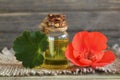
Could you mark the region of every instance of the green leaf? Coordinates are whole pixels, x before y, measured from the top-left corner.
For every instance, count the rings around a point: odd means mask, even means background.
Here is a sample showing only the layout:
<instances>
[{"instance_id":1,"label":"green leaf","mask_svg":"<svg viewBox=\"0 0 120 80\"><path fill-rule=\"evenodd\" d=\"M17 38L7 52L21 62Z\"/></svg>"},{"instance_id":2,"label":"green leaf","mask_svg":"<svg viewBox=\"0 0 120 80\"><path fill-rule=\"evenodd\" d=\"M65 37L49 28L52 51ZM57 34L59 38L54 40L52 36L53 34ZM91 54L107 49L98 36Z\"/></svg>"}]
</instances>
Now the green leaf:
<instances>
[{"instance_id":1,"label":"green leaf","mask_svg":"<svg viewBox=\"0 0 120 80\"><path fill-rule=\"evenodd\" d=\"M44 59L43 55L42 55L44 52L48 47L48 39L46 35L46 34L40 32L40 31L31 32L27 31L24 31L21 36L19 36L15 39L13 44L13 48L16 53L15 55L17 59L17 60L22 61L23 66L26 67L32 68L36 66L38 66L42 64Z\"/></svg>"}]
</instances>

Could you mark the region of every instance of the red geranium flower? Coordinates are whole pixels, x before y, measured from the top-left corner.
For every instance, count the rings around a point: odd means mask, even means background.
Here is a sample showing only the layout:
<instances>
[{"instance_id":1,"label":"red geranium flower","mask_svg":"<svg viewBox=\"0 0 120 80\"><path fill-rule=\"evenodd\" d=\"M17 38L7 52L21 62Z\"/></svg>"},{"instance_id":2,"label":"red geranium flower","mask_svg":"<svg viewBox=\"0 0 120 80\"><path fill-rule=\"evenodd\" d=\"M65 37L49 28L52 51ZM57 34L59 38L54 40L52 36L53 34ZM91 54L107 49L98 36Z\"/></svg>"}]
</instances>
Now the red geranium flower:
<instances>
[{"instance_id":1,"label":"red geranium flower","mask_svg":"<svg viewBox=\"0 0 120 80\"><path fill-rule=\"evenodd\" d=\"M104 66L113 62L115 59L116 58L113 52L109 50L105 50L107 47L107 37L103 34L99 32L93 32L81 31L83 32L78 32L74 37L71 43L68 44L65 55L66 55L67 59L71 61L74 64L81 67L86 67L90 66L93 67L97 67Z\"/></svg>"}]
</instances>

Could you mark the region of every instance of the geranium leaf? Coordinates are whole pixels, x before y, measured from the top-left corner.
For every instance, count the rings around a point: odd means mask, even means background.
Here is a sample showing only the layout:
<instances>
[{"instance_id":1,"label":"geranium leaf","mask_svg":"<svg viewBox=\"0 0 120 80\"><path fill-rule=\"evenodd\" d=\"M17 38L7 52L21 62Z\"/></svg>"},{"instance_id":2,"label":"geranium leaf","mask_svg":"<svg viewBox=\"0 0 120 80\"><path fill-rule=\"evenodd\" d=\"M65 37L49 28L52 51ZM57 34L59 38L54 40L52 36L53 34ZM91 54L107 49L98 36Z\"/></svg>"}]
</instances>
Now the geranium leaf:
<instances>
[{"instance_id":1,"label":"geranium leaf","mask_svg":"<svg viewBox=\"0 0 120 80\"><path fill-rule=\"evenodd\" d=\"M15 55L18 60L21 61L22 61L23 66L26 67L32 68L36 66L38 66L42 64L44 59L43 55L42 55L45 50L47 49L48 45L48 41L47 36L43 33L42 33L39 31L32 32L26 31L24 31L21 36L18 36L15 40L13 44L13 48L16 53Z\"/></svg>"}]
</instances>

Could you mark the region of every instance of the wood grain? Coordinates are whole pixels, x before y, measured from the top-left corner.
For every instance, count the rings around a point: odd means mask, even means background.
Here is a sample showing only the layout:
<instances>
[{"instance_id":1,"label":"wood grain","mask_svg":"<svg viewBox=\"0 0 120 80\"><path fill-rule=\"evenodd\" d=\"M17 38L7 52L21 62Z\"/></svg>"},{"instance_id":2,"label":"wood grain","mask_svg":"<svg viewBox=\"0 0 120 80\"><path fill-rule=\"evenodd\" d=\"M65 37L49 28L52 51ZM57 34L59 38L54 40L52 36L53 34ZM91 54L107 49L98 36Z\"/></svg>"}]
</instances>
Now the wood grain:
<instances>
[{"instance_id":1,"label":"wood grain","mask_svg":"<svg viewBox=\"0 0 120 80\"><path fill-rule=\"evenodd\" d=\"M118 31L120 30L120 11L96 11L98 12L94 11L96 12L62 12L62 13L67 15L67 19L69 26L69 30L71 31L88 30L107 30L105 31L109 30ZM0 14L0 31L13 32L20 32L24 30L35 30L39 29L38 27L40 23L45 16L48 16L46 15L50 12L41 12L39 13L12 13ZM58 13L60 13L59 11Z\"/></svg>"},{"instance_id":2,"label":"wood grain","mask_svg":"<svg viewBox=\"0 0 120 80\"><path fill-rule=\"evenodd\" d=\"M118 43L120 44L120 4L120 0L52 0L48 1L42 0L11 0L13 1L7 0L0 0L0 49L1 49L6 46L10 48L11 46L12 48L12 43L16 36L18 35L25 30L31 30L29 31L39 30L39 25L43 18L49 13L61 13L67 15L67 19L69 26L69 27L68 31L70 35L70 39L71 41L73 36L76 32L84 30L94 31L98 31L102 32L106 35L108 36L109 40L108 44L111 45L115 45L113 44Z\"/></svg>"},{"instance_id":3,"label":"wood grain","mask_svg":"<svg viewBox=\"0 0 120 80\"><path fill-rule=\"evenodd\" d=\"M64 76L49 76L45 77L47 76L43 77L1 77L0 79L3 80L9 80L7 79L12 80L19 80L17 79L22 80L62 80L60 79L65 80L69 80L67 79L72 80L119 80L120 78L120 76L118 75L100 75L102 76L98 75L82 75L74 76L75 75L70 76L72 75L68 76L62 75Z\"/></svg>"},{"instance_id":4,"label":"wood grain","mask_svg":"<svg viewBox=\"0 0 120 80\"><path fill-rule=\"evenodd\" d=\"M48 11L46 12L51 11L49 12L58 11L84 11L88 10L87 11L91 10L95 11L96 10L120 10L120 0L11 0L13 1L9 0L0 0L0 12L39 12L44 11L42 12Z\"/></svg>"},{"instance_id":5,"label":"wood grain","mask_svg":"<svg viewBox=\"0 0 120 80\"><path fill-rule=\"evenodd\" d=\"M120 15L120 11L100 11L88 12L84 12L78 11L80 12L64 12L62 13L67 15L67 19L69 26L69 27L68 31L70 36L70 39L71 41L73 36L76 32L84 30L94 31L98 31L103 32L107 37L108 35L109 40L108 44L111 46L115 44L116 43L120 44ZM10 48L11 46L12 48L13 39L14 41L15 37L25 30L31 30L29 31L40 30L39 25L42 20L49 12L45 12L33 13L31 12L27 13L23 12L25 13L8 13L0 14L0 49L1 49L6 46ZM57 12L60 13L62 12Z\"/></svg>"}]
</instances>

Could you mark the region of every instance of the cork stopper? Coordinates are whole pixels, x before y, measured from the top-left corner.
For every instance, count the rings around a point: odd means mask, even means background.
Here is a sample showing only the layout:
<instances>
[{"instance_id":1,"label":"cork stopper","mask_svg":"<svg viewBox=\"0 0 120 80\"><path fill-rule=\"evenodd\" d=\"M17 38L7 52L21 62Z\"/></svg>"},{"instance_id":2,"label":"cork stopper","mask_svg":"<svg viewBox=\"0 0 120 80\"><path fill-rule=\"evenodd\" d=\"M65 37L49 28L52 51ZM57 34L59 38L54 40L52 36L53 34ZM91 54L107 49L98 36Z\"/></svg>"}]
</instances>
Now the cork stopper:
<instances>
[{"instance_id":1,"label":"cork stopper","mask_svg":"<svg viewBox=\"0 0 120 80\"><path fill-rule=\"evenodd\" d=\"M46 33L53 32L63 32L67 30L68 26L67 24L65 15L59 14L48 14L48 16L44 18L40 25L41 32L42 31Z\"/></svg>"}]
</instances>

